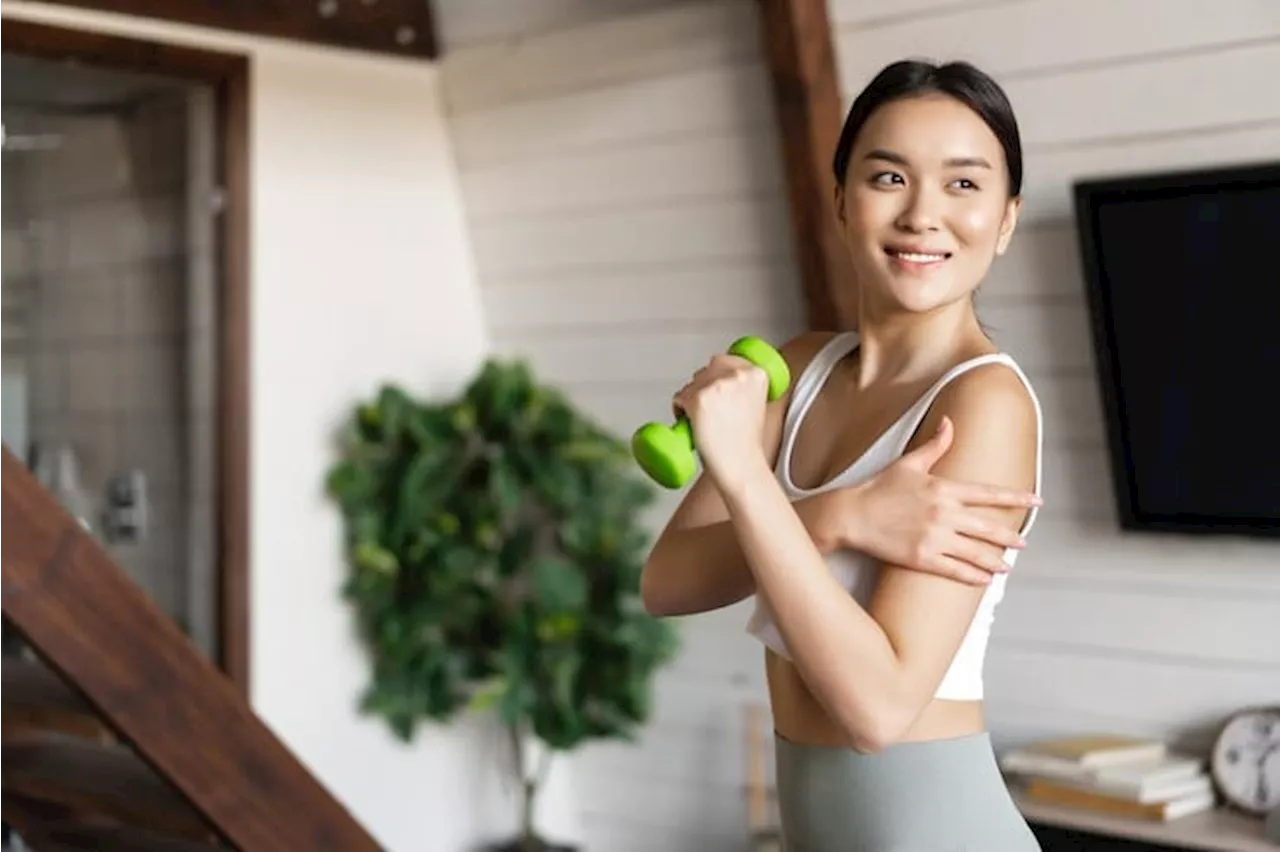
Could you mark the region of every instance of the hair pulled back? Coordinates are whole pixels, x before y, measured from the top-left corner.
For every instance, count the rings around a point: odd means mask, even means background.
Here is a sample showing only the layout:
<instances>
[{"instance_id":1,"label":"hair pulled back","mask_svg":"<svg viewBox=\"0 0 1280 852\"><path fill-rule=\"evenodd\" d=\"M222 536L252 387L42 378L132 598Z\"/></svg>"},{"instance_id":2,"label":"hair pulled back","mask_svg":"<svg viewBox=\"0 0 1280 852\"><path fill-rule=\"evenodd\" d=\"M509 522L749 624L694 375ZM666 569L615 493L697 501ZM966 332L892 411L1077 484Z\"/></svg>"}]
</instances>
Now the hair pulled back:
<instances>
[{"instance_id":1,"label":"hair pulled back","mask_svg":"<svg viewBox=\"0 0 1280 852\"><path fill-rule=\"evenodd\" d=\"M1018 125L1011 105L1003 89L988 75L967 62L959 61L938 64L917 60L901 60L885 66L858 95L847 114L834 154L833 170L838 186L844 184L854 143L860 130L877 109L893 101L932 94L943 94L962 102L976 113L992 131L1003 148L1011 197L1020 195L1023 174L1022 153Z\"/></svg>"}]
</instances>

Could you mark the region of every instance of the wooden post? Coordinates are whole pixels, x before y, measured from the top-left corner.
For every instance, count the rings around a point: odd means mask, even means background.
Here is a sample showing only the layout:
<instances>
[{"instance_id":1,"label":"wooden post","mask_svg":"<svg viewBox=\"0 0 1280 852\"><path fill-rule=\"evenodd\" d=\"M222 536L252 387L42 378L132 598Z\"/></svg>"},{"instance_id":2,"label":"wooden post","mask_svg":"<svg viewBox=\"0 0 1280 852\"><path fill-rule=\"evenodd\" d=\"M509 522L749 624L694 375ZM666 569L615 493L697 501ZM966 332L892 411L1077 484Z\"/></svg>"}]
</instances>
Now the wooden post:
<instances>
[{"instance_id":1,"label":"wooden post","mask_svg":"<svg viewBox=\"0 0 1280 852\"><path fill-rule=\"evenodd\" d=\"M794 248L800 268L810 330L835 330L851 328L855 322L855 284L849 259L842 243L834 210L834 180L830 165L843 120L842 105L825 0L760 0L762 40L773 86L776 119L780 137L790 207Z\"/></svg>"}]
</instances>

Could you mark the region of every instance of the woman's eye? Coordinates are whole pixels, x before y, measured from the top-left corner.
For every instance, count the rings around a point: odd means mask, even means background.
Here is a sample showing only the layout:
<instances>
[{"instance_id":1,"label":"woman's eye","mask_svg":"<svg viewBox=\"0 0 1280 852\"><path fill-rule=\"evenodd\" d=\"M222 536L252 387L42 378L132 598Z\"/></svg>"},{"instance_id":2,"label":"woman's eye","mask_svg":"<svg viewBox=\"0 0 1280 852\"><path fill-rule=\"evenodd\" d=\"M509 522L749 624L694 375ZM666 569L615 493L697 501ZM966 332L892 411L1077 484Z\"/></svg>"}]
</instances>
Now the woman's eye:
<instances>
[{"instance_id":1,"label":"woman's eye","mask_svg":"<svg viewBox=\"0 0 1280 852\"><path fill-rule=\"evenodd\" d=\"M887 186L902 183L904 182L901 175L891 172L884 172L876 174L872 178L872 184Z\"/></svg>"},{"instance_id":2,"label":"woman's eye","mask_svg":"<svg viewBox=\"0 0 1280 852\"><path fill-rule=\"evenodd\" d=\"M974 182L968 179L962 178L953 182L953 186L960 189L967 190L975 190L979 188Z\"/></svg>"}]
</instances>

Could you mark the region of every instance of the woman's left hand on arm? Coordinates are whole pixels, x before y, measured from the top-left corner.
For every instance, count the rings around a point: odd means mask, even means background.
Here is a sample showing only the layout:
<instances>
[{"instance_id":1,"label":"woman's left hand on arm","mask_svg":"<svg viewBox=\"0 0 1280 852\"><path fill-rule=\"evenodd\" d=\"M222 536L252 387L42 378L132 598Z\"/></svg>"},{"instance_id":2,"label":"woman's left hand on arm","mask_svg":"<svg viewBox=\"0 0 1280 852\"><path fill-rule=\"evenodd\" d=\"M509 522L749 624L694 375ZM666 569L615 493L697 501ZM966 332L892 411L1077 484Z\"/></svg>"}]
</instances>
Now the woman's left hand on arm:
<instances>
[{"instance_id":1,"label":"woman's left hand on arm","mask_svg":"<svg viewBox=\"0 0 1280 852\"><path fill-rule=\"evenodd\" d=\"M1021 550L1027 545L1020 534L992 515L992 510L1026 510L1043 504L1035 491L949 478L934 468L952 447L956 431L950 418L942 415L932 436L863 482L823 492L814 498L815 505L806 510L810 529L823 553L838 549L858 550L889 564L977 586L989 585L994 575L1007 572L1006 550Z\"/></svg>"}]
</instances>

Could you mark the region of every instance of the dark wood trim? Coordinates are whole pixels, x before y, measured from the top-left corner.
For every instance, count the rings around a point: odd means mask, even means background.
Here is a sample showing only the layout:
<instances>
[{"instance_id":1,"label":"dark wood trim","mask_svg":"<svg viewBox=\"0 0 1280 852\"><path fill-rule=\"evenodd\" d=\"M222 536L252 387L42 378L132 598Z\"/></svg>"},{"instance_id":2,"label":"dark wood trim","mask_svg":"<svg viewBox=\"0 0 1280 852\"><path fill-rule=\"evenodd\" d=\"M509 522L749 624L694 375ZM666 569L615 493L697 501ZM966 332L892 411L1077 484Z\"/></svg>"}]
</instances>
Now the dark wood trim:
<instances>
[{"instance_id":1,"label":"dark wood trim","mask_svg":"<svg viewBox=\"0 0 1280 852\"><path fill-rule=\"evenodd\" d=\"M776 119L786 175L794 247L807 306L808 328L816 330L850 329L856 322L854 277L850 260L842 242L834 212L834 180L830 165L843 120L842 105L826 0L759 0L763 46L771 78Z\"/></svg>"},{"instance_id":2,"label":"dark wood trim","mask_svg":"<svg viewBox=\"0 0 1280 852\"><path fill-rule=\"evenodd\" d=\"M219 84L217 105L219 134L218 171L224 199L219 234L220 280L218 370L218 531L220 664L245 695L250 693L250 616L250 380L250 195L250 67L247 60Z\"/></svg>"},{"instance_id":3,"label":"dark wood trim","mask_svg":"<svg viewBox=\"0 0 1280 852\"><path fill-rule=\"evenodd\" d=\"M439 46L430 0L341 0L288 0L272 2L265 0L54 0L46 0L55 4L327 46L367 51L429 61L438 58Z\"/></svg>"},{"instance_id":4,"label":"dark wood trim","mask_svg":"<svg viewBox=\"0 0 1280 852\"><path fill-rule=\"evenodd\" d=\"M244 695L193 644L6 447L2 450L0 525L4 526L2 612L52 668L87 701L153 771L170 784L235 848L247 850L378 850L378 844L252 710Z\"/></svg>"},{"instance_id":5,"label":"dark wood trim","mask_svg":"<svg viewBox=\"0 0 1280 852\"><path fill-rule=\"evenodd\" d=\"M250 682L249 560L250 538L250 474L249 301L250 167L249 163L250 65L248 57L34 23L5 18L0 36L4 51L48 59L74 61L80 64L178 77L212 86L217 104L217 175L223 194L223 208L217 224L218 260L218 322L221 335L218 348L217 511L217 552L219 648L218 663L245 696Z\"/></svg>"},{"instance_id":6,"label":"dark wood trim","mask_svg":"<svg viewBox=\"0 0 1280 852\"><path fill-rule=\"evenodd\" d=\"M247 75L248 58L244 55L217 52L93 31L67 28L5 17L0 35L4 51L104 68L155 74L191 80L217 86L234 77Z\"/></svg>"}]
</instances>

